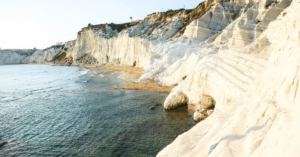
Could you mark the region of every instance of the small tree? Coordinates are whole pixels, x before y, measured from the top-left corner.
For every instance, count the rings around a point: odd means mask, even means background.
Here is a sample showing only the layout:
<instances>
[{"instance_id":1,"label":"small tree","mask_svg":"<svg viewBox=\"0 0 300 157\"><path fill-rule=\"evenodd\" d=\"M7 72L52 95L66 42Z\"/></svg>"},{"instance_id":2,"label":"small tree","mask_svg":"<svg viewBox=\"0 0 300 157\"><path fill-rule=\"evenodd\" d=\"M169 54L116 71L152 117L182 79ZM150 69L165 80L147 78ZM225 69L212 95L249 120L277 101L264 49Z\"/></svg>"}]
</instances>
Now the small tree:
<instances>
[{"instance_id":1,"label":"small tree","mask_svg":"<svg viewBox=\"0 0 300 157\"><path fill-rule=\"evenodd\" d=\"M131 22L132 24L132 17L130 17Z\"/></svg>"},{"instance_id":2,"label":"small tree","mask_svg":"<svg viewBox=\"0 0 300 157\"><path fill-rule=\"evenodd\" d=\"M89 23L88 26L89 28L91 25L91 23Z\"/></svg>"}]
</instances>

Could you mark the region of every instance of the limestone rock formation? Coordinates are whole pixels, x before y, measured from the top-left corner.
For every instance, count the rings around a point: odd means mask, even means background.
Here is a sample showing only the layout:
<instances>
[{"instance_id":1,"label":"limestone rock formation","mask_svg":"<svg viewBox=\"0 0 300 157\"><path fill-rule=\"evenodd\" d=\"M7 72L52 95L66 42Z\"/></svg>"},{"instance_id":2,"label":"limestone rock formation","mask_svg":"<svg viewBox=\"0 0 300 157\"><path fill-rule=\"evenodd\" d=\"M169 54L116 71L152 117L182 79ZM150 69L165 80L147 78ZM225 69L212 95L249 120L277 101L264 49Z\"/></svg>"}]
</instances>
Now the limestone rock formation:
<instances>
[{"instance_id":1,"label":"limestone rock formation","mask_svg":"<svg viewBox=\"0 0 300 157\"><path fill-rule=\"evenodd\" d=\"M31 50L0 50L0 65L15 64L19 64L28 63L27 58L27 57L32 55L35 51Z\"/></svg>"},{"instance_id":2,"label":"limestone rock formation","mask_svg":"<svg viewBox=\"0 0 300 157\"><path fill-rule=\"evenodd\" d=\"M191 10L178 10L148 15L145 19L131 24L110 24L96 25L84 28L79 32L76 41L59 48L54 47L42 51L38 51L28 57L8 52L0 52L0 64L23 63L42 63L51 62L64 65L83 65L88 64L111 65L123 65L140 67L145 69L145 73L137 82L144 82L150 79L164 86L171 86L176 85L164 102L164 109L174 109L188 104L196 107L199 111L195 112L194 118L202 121L189 131L177 137L175 141L160 152L157 156L273 156L300 156L300 152L297 146L300 140L299 113L300 98L299 94L300 30L300 0L261 0L251 1L235 0L229 1L207 0Z\"/></svg>"},{"instance_id":3,"label":"limestone rock formation","mask_svg":"<svg viewBox=\"0 0 300 157\"><path fill-rule=\"evenodd\" d=\"M214 112L215 102L215 101L211 96L205 95L200 96L202 97L200 102L198 103L197 104L195 108L196 108L194 115L194 117L193 117L195 121L200 121L205 119L209 116Z\"/></svg>"},{"instance_id":4,"label":"limestone rock formation","mask_svg":"<svg viewBox=\"0 0 300 157\"><path fill-rule=\"evenodd\" d=\"M214 107L215 103L212 97L207 95L202 95L202 98L200 104L200 108L203 109L208 109Z\"/></svg>"},{"instance_id":5,"label":"limestone rock formation","mask_svg":"<svg viewBox=\"0 0 300 157\"><path fill-rule=\"evenodd\" d=\"M195 88L194 92L199 91L213 96L216 100L216 107L213 114L186 133L180 136L171 144L158 154L158 156L253 156L299 156L300 152L294 145L300 141L299 131L297 113L300 98L298 94L299 71L297 58L299 58L299 39L300 24L298 11L300 7L299 1L293 1L290 6L288 1L279 1L270 6L261 8L264 12L260 13L266 17L274 14L264 14L272 7L279 4L285 4L286 9L277 16L261 33L257 38L246 36L246 31L242 32L237 29L232 30L233 34L237 34L229 38L228 45L221 48L218 54L203 61L195 75L193 82L187 83L190 88L185 88L187 91ZM219 40L230 26L230 24L217 38L215 42ZM194 96L183 90L188 95L190 102ZM245 14L236 20L248 19ZM263 5L267 2L262 2L258 5ZM252 30L248 26L247 30ZM238 48L246 45L246 47ZM198 85L197 89L194 85ZM176 92L175 88L172 92ZM182 86L181 89L176 89L182 91Z\"/></svg>"},{"instance_id":6,"label":"limestone rock formation","mask_svg":"<svg viewBox=\"0 0 300 157\"><path fill-rule=\"evenodd\" d=\"M183 93L177 93L177 94L172 97L172 98L167 101L170 103L165 103L164 108L167 109L175 109L185 106L187 106L188 99L186 95Z\"/></svg>"}]
</instances>

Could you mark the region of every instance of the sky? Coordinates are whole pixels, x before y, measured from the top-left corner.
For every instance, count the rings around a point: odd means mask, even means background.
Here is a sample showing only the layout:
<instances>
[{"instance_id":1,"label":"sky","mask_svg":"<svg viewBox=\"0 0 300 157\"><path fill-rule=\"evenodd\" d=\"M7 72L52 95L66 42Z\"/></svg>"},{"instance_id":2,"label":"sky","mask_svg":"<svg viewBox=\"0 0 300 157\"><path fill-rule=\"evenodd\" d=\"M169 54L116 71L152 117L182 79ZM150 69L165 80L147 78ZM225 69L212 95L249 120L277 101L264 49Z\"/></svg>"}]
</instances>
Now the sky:
<instances>
[{"instance_id":1,"label":"sky","mask_svg":"<svg viewBox=\"0 0 300 157\"><path fill-rule=\"evenodd\" d=\"M111 23L122 23L129 22L132 16L133 20L144 19L149 14L156 12L165 11L169 9L179 9L185 7L187 9L193 9L204 0L0 0L0 48L5 49L30 49L34 48L43 49L54 45L58 42L63 42L71 40L75 40L77 36L77 32L88 25L88 23L94 24Z\"/></svg>"}]
</instances>

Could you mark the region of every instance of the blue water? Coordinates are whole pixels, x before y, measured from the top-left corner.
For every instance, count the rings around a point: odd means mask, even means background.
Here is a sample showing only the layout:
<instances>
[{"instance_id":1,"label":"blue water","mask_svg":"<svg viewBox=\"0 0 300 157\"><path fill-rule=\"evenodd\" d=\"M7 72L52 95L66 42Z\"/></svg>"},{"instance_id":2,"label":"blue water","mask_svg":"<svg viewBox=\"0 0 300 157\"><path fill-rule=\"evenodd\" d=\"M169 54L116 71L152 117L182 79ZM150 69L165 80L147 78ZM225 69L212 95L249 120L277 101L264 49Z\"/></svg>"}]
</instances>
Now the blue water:
<instances>
[{"instance_id":1,"label":"blue water","mask_svg":"<svg viewBox=\"0 0 300 157\"><path fill-rule=\"evenodd\" d=\"M7 66L0 66L0 141L11 141L0 148L0 156L112 156L116 157L121 156L154 156L162 149L175 140L176 136L188 130L195 125L189 112L184 108L172 111L164 111L162 106L158 106L153 110L148 109L158 103L162 104L168 93L128 90L114 90L113 87L122 87L129 81L134 79L131 75L110 71L105 71L102 67L86 69L78 67L68 67L37 65L9 65Z\"/></svg>"}]
</instances>

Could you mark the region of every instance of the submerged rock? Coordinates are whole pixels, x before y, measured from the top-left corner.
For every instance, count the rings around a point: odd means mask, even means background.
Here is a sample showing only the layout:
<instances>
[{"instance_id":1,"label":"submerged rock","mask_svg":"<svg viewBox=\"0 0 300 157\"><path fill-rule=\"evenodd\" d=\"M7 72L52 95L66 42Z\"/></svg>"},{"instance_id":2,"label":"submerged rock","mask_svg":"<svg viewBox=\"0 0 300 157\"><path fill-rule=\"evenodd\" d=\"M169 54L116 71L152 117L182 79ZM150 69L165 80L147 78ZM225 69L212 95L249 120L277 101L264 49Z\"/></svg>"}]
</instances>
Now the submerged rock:
<instances>
[{"instance_id":1,"label":"submerged rock","mask_svg":"<svg viewBox=\"0 0 300 157\"><path fill-rule=\"evenodd\" d=\"M0 147L1 147L8 143L7 141L3 141L5 142L0 142Z\"/></svg>"},{"instance_id":2,"label":"submerged rock","mask_svg":"<svg viewBox=\"0 0 300 157\"><path fill-rule=\"evenodd\" d=\"M159 106L162 105L158 103L156 104L155 105L155 106Z\"/></svg>"}]
</instances>

